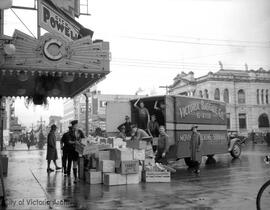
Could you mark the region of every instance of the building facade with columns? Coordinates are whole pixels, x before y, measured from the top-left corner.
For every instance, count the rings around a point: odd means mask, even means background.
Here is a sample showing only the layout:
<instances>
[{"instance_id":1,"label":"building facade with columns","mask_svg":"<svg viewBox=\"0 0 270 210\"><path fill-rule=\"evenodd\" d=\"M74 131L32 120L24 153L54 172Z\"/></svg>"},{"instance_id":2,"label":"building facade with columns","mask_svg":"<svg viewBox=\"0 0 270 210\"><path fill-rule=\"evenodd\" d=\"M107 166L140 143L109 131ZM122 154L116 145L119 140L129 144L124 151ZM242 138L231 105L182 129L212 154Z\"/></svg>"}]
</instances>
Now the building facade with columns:
<instances>
[{"instance_id":1,"label":"building facade with columns","mask_svg":"<svg viewBox=\"0 0 270 210\"><path fill-rule=\"evenodd\" d=\"M262 69L256 70L229 70L221 69L215 73L211 72L201 77L195 78L193 72L178 74L174 79L174 81L169 90L169 94L182 95L205 98L222 101L226 103L227 123L228 130L236 130L243 134L247 134L253 129L259 132L263 132L270 131L269 123L270 111L270 72Z\"/></svg>"}]
</instances>

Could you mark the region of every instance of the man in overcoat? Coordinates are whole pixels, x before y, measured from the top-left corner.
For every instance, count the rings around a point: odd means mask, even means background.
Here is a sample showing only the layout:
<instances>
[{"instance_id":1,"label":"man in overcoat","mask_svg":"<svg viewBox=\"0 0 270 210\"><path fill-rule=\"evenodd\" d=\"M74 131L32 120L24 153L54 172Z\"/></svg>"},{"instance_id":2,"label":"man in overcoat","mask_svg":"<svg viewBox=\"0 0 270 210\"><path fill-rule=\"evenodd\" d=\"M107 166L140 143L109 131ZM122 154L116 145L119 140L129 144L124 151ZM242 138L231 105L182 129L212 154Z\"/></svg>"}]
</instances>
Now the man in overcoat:
<instances>
[{"instance_id":1,"label":"man in overcoat","mask_svg":"<svg viewBox=\"0 0 270 210\"><path fill-rule=\"evenodd\" d=\"M200 173L199 167L202 159L202 150L201 152L202 145L202 141L200 135L197 130L198 126L197 125L193 125L191 129L192 132L191 137L190 145L191 157L191 161L195 162L195 168L194 172L197 174Z\"/></svg>"}]
</instances>

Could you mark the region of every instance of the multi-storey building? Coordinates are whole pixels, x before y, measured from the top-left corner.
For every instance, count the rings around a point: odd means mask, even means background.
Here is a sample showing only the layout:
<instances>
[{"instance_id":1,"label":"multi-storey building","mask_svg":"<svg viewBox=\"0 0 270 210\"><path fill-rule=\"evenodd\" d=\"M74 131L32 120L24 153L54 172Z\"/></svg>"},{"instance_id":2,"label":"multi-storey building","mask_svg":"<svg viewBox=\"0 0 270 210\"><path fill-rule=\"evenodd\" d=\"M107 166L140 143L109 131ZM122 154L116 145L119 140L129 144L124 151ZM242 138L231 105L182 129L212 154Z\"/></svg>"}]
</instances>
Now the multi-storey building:
<instances>
[{"instance_id":1,"label":"multi-storey building","mask_svg":"<svg viewBox=\"0 0 270 210\"><path fill-rule=\"evenodd\" d=\"M176 94L206 98L223 101L226 103L227 117L227 123L228 129L237 130L245 134L249 132L253 129L259 131L265 132L266 130L270 130L269 124L270 110L270 71L260 69L256 71L254 70L227 70L221 69L215 73L209 72L208 74L198 78L194 78L194 73L192 72L179 74L174 78L174 82L170 87L169 94Z\"/></svg>"},{"instance_id":2,"label":"multi-storey building","mask_svg":"<svg viewBox=\"0 0 270 210\"><path fill-rule=\"evenodd\" d=\"M90 132L94 131L99 126L102 130L106 130L106 103L109 101L127 101L141 96L137 95L125 95L107 94L103 94L99 91L93 91L87 94L89 102L88 108L89 112L88 113L89 130ZM73 99L67 100L64 104L64 116L62 120L63 131L67 130L70 122L75 119L79 121L79 126L85 133L86 115L86 96L82 94Z\"/></svg>"}]
</instances>

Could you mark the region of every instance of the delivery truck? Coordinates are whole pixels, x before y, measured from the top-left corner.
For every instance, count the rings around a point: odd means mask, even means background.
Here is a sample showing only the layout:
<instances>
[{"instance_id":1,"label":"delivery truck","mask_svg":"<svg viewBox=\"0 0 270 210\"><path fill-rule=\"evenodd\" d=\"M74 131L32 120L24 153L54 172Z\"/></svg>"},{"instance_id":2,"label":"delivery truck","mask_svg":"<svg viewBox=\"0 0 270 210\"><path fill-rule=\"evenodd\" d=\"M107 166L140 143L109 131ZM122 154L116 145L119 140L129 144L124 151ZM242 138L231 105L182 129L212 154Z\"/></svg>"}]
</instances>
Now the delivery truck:
<instances>
[{"instance_id":1,"label":"delivery truck","mask_svg":"<svg viewBox=\"0 0 270 210\"><path fill-rule=\"evenodd\" d=\"M155 115L159 124L164 124L170 141L170 149L168 155L169 159L179 159L183 158L188 166L191 166L190 156L191 154L190 148L191 130L192 125L196 125L203 141L202 150L202 154L205 156L212 157L216 154L230 153L234 158L238 158L241 153L241 143L239 138L228 138L227 128L226 109L225 103L219 101L200 98L177 95L166 95L162 96L158 96L144 97L140 99L148 110L150 115ZM123 123L126 115L131 117L132 123L137 124L138 122L138 113L134 106L136 99L125 102L108 102L106 109L106 129L108 133L112 135L118 132L117 127Z\"/></svg>"}]
</instances>

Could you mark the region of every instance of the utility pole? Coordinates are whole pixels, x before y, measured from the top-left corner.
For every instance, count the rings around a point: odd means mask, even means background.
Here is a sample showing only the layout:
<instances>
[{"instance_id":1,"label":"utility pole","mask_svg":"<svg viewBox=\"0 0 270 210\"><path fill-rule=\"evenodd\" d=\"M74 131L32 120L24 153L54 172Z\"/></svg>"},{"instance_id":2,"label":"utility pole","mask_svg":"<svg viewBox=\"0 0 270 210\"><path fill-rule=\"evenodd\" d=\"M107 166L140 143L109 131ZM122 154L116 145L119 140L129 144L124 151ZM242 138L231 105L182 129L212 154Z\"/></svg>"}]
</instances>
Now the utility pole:
<instances>
[{"instance_id":1,"label":"utility pole","mask_svg":"<svg viewBox=\"0 0 270 210\"><path fill-rule=\"evenodd\" d=\"M168 85L164 86L159 86L159 88L165 88L166 90L166 96L169 92L169 87L171 86L166 86Z\"/></svg>"}]
</instances>

